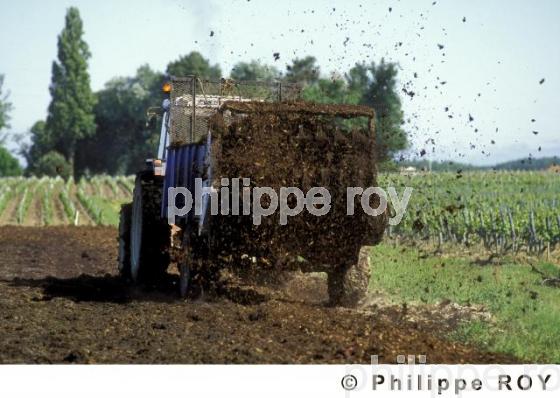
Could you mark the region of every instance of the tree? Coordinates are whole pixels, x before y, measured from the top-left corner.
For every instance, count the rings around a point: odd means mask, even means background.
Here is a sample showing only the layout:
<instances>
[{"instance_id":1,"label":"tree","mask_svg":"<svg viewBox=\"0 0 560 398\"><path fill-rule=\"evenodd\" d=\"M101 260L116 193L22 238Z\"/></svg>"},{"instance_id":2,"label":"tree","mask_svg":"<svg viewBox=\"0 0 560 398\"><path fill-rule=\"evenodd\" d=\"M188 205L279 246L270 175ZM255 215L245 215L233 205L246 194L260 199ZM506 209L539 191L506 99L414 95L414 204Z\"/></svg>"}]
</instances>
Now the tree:
<instances>
[{"instance_id":1,"label":"tree","mask_svg":"<svg viewBox=\"0 0 560 398\"><path fill-rule=\"evenodd\" d=\"M48 132L45 127L46 123L41 120L34 123L30 130L31 142L29 145L24 146L21 152L25 158L27 163L27 172L35 175L35 165L41 157L50 151L53 147L52 139L48 134Z\"/></svg>"},{"instance_id":2,"label":"tree","mask_svg":"<svg viewBox=\"0 0 560 398\"><path fill-rule=\"evenodd\" d=\"M0 132L4 128L9 127L9 113L12 108L12 104L8 100L8 94L3 94L2 92L4 80L4 75L0 75Z\"/></svg>"},{"instance_id":3,"label":"tree","mask_svg":"<svg viewBox=\"0 0 560 398\"><path fill-rule=\"evenodd\" d=\"M329 104L358 104L361 99L361 96L350 90L347 82L343 79L334 75L332 79L319 79L315 84L307 86L302 92L302 96L304 100L313 102Z\"/></svg>"},{"instance_id":4,"label":"tree","mask_svg":"<svg viewBox=\"0 0 560 398\"><path fill-rule=\"evenodd\" d=\"M31 138L31 143L27 146L23 148L22 153L27 163L28 172L32 170L35 163L46 153L51 150L52 146L51 140L49 138L45 129L45 123L43 120L39 120L32 124L29 134Z\"/></svg>"},{"instance_id":5,"label":"tree","mask_svg":"<svg viewBox=\"0 0 560 398\"><path fill-rule=\"evenodd\" d=\"M83 24L77 8L72 7L67 10L65 21L65 26L58 38L58 61L53 62L50 90L52 99L48 109L48 115L45 127L46 134L49 138L52 150L55 150L64 156L69 163L73 174L74 171L74 160L77 144L81 140L91 136L95 133L95 121L93 110L95 103L95 97L90 88L90 80L87 61L90 57L88 45L83 39Z\"/></svg>"},{"instance_id":6,"label":"tree","mask_svg":"<svg viewBox=\"0 0 560 398\"><path fill-rule=\"evenodd\" d=\"M376 112L376 137L378 145L378 152L379 160L384 161L392 158L395 153L406 148L408 144L406 133L402 127L403 115L400 98L396 89L398 69L394 63L386 63L382 60L380 64L371 63L371 64L358 63L347 72L344 77L335 75L330 79L321 78L305 86L302 93L303 99L320 103L335 104L339 103L348 104L360 104L372 107ZM363 126L366 121L357 121L353 123L348 123L349 126ZM308 61L307 66L312 64Z\"/></svg>"},{"instance_id":7,"label":"tree","mask_svg":"<svg viewBox=\"0 0 560 398\"><path fill-rule=\"evenodd\" d=\"M15 157L11 155L9 151L0 144L0 177L17 176L21 175L22 171L21 167L18 161Z\"/></svg>"},{"instance_id":8,"label":"tree","mask_svg":"<svg viewBox=\"0 0 560 398\"><path fill-rule=\"evenodd\" d=\"M196 75L200 78L212 80L219 80L222 76L221 68L217 65L210 65L210 61L206 59L198 52L194 51L181 57L177 60L169 63L166 71L168 75L179 77L182 77L190 75Z\"/></svg>"},{"instance_id":9,"label":"tree","mask_svg":"<svg viewBox=\"0 0 560 398\"><path fill-rule=\"evenodd\" d=\"M259 62L261 61L254 60L248 63L246 62L239 62L233 67L230 73L230 78L237 81L260 81L271 82L280 78L281 74L274 66L264 65Z\"/></svg>"},{"instance_id":10,"label":"tree","mask_svg":"<svg viewBox=\"0 0 560 398\"><path fill-rule=\"evenodd\" d=\"M159 129L149 128L146 124L146 110L151 106L160 106L162 98L161 89L164 77L161 73L153 71L147 64L138 69L134 77L115 78L106 83L104 88L97 93L98 101L94 109L96 118L97 130L95 135L84 140L80 144L76 159L76 169L78 174L86 173L129 174L134 173L141 168L145 160L156 155L159 133Z\"/></svg>"},{"instance_id":11,"label":"tree","mask_svg":"<svg viewBox=\"0 0 560 398\"><path fill-rule=\"evenodd\" d=\"M4 140L2 136L0 136L0 177L21 175L21 168L17 159L11 155L11 153L3 146ZM13 106L8 101L8 94L2 94L2 91L4 79L4 75L0 75L0 131L9 126L9 113Z\"/></svg>"},{"instance_id":12,"label":"tree","mask_svg":"<svg viewBox=\"0 0 560 398\"><path fill-rule=\"evenodd\" d=\"M312 56L308 56L302 59L297 58L293 60L291 65L287 65L286 81L292 83L296 83L300 84L304 86L312 84L317 82L319 78L320 73L320 69L316 64L316 58Z\"/></svg>"},{"instance_id":13,"label":"tree","mask_svg":"<svg viewBox=\"0 0 560 398\"><path fill-rule=\"evenodd\" d=\"M367 68L371 78L369 84L365 90L362 98L361 103L372 107L376 112L376 138L378 143L380 160L388 160L397 152L404 149L408 146L407 134L402 127L404 115L400 98L396 88L397 81L396 79L398 71L396 65L392 63L385 63L383 59L377 66L374 62ZM363 79L361 66L359 68L360 72L355 81L362 81Z\"/></svg>"},{"instance_id":14,"label":"tree","mask_svg":"<svg viewBox=\"0 0 560 398\"><path fill-rule=\"evenodd\" d=\"M361 101L368 87L371 83L370 71L367 65L363 63L356 63L345 75L345 79L348 85L348 90L354 94L352 95L361 99L358 101Z\"/></svg>"}]
</instances>

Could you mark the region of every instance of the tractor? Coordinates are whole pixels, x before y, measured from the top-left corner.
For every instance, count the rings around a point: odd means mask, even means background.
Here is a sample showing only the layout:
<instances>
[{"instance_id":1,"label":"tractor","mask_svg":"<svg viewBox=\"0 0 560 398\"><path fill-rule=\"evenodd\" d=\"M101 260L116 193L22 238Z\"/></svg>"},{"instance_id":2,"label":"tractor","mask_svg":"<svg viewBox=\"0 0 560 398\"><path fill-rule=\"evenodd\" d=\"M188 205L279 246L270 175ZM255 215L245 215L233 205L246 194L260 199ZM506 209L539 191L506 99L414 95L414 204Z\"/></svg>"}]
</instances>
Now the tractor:
<instances>
[{"instance_id":1,"label":"tractor","mask_svg":"<svg viewBox=\"0 0 560 398\"><path fill-rule=\"evenodd\" d=\"M358 211L351 215L347 214L346 188L376 186L375 111L367 106L324 104L302 101L300 87L282 82L240 82L229 80L211 81L194 76L173 77L163 86L164 98L161 107L148 111L162 121L157 158L146 160L146 167L136 175L132 202L121 207L119 231L119 273L131 283L151 283L165 276L171 264L177 267L179 295L187 297L216 282L223 269L240 270L257 269L272 273L299 270L305 272L326 272L330 304L336 305L355 305L366 294L370 273L367 248L381 241L387 222L387 212L374 217ZM267 213L257 224L246 201L253 199L259 186L277 191L285 187L292 187L284 197L290 217L282 222L280 214ZM308 192L321 186L329 191L330 202L312 204L315 211L325 210L321 217L304 211L294 215L300 207L295 188ZM269 209L274 203L274 198L261 193L257 199L259 209ZM379 198L372 196L372 205L379 205ZM217 207L226 204L226 211Z\"/></svg>"}]
</instances>

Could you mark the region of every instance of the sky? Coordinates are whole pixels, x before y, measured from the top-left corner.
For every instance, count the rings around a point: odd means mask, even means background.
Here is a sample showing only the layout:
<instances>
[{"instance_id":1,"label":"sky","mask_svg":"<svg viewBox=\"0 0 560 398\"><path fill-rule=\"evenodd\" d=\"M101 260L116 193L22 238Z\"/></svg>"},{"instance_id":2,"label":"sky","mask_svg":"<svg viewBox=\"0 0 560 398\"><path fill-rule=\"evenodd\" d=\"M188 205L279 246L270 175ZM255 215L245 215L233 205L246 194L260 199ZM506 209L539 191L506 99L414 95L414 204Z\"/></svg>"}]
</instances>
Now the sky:
<instances>
[{"instance_id":1,"label":"sky","mask_svg":"<svg viewBox=\"0 0 560 398\"><path fill-rule=\"evenodd\" d=\"M48 104L51 65L56 56L57 36L63 27L65 11L70 6L79 7L92 56L89 62L92 88L99 91L112 77L133 75L140 65L146 64L163 72L168 62L194 50L200 51L227 74L235 63L255 59L283 70L294 57L316 56L323 75L343 74L357 62L378 62L382 59L399 64L399 88L402 100L411 147L404 157L462 161L486 165L523 157L560 156L560 130L555 116L560 108L560 48L557 41L560 36L560 2L555 0L526 1L516 0L416 0L312 1L240 0L209 1L183 0L130 1L52 0L0 1L8 3L0 7L0 73L5 75L4 89L13 105L9 134L26 133L35 121L45 118ZM273 53L280 53L280 59L274 60Z\"/></svg>"}]
</instances>

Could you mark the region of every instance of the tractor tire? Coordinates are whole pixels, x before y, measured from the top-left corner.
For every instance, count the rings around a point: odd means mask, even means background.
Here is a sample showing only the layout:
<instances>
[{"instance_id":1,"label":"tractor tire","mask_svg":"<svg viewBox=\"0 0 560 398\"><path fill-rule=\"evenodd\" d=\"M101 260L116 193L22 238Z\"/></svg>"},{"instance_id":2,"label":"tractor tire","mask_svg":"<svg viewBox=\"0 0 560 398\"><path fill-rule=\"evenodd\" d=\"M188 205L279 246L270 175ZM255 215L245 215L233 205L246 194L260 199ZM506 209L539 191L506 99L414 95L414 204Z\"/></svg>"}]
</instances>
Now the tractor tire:
<instances>
[{"instance_id":1,"label":"tractor tire","mask_svg":"<svg viewBox=\"0 0 560 398\"><path fill-rule=\"evenodd\" d=\"M161 204L163 196L163 178L154 176L149 172L144 172L137 175L135 184L131 214L130 241L130 276L133 282L140 283L150 283L158 281L166 273L169 263L170 228L166 220L161 218Z\"/></svg>"},{"instance_id":2,"label":"tractor tire","mask_svg":"<svg viewBox=\"0 0 560 398\"><path fill-rule=\"evenodd\" d=\"M118 262L118 269L120 276L126 279L130 279L130 241L131 227L132 207L132 203L128 203L121 206L119 224L119 239Z\"/></svg>"},{"instance_id":3,"label":"tractor tire","mask_svg":"<svg viewBox=\"0 0 560 398\"><path fill-rule=\"evenodd\" d=\"M217 271L213 260L210 255L209 244L206 237L199 236L194 232L183 241L183 248L177 262L179 274L179 294L182 299L199 299L203 296L205 289L210 287L216 281Z\"/></svg>"},{"instance_id":4,"label":"tractor tire","mask_svg":"<svg viewBox=\"0 0 560 398\"><path fill-rule=\"evenodd\" d=\"M347 267L342 266L334 268L328 275L328 282L329 304L336 305L348 307L355 307L366 296L371 274L371 268L369 260L369 247L362 247L359 252L357 262Z\"/></svg>"},{"instance_id":5,"label":"tractor tire","mask_svg":"<svg viewBox=\"0 0 560 398\"><path fill-rule=\"evenodd\" d=\"M179 294L180 298L185 299L187 298L191 288L191 270L186 261L178 265L179 271Z\"/></svg>"}]
</instances>

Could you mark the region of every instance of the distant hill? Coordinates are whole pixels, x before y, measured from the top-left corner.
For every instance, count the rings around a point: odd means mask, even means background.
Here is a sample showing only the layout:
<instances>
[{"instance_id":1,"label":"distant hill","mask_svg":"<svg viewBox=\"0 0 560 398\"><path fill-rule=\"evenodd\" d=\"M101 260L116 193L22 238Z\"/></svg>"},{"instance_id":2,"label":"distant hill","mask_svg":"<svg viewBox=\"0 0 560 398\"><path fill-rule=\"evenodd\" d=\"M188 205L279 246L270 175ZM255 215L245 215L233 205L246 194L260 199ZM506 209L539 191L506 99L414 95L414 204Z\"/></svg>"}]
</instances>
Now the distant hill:
<instances>
[{"instance_id":1,"label":"distant hill","mask_svg":"<svg viewBox=\"0 0 560 398\"><path fill-rule=\"evenodd\" d=\"M456 171L479 170L483 169L485 168L469 164L462 163L451 161L434 161L430 162L427 160L415 160L413 161L403 161L398 163L398 167L402 168L409 167L413 167L418 170L445 171L458 172Z\"/></svg>"},{"instance_id":2,"label":"distant hill","mask_svg":"<svg viewBox=\"0 0 560 398\"><path fill-rule=\"evenodd\" d=\"M498 164L492 168L499 170L540 170L547 169L551 166L560 165L560 159L557 155L553 157L548 157L535 159L533 158L528 158L511 161Z\"/></svg>"},{"instance_id":3,"label":"distant hill","mask_svg":"<svg viewBox=\"0 0 560 398\"><path fill-rule=\"evenodd\" d=\"M446 171L456 172L459 170L465 171L474 170L543 170L555 165L560 165L560 157L554 156L555 157L533 158L526 158L505 162L499 163L493 166L481 166L451 161L434 161L430 163L428 160L403 161L398 163L398 167L414 167L419 170Z\"/></svg>"}]
</instances>

